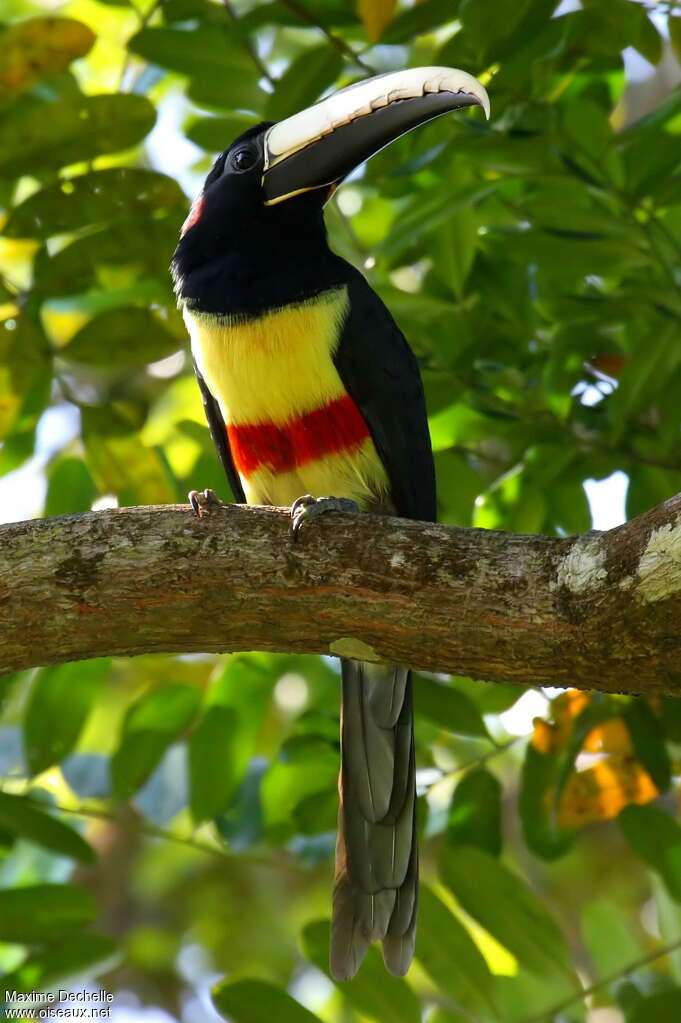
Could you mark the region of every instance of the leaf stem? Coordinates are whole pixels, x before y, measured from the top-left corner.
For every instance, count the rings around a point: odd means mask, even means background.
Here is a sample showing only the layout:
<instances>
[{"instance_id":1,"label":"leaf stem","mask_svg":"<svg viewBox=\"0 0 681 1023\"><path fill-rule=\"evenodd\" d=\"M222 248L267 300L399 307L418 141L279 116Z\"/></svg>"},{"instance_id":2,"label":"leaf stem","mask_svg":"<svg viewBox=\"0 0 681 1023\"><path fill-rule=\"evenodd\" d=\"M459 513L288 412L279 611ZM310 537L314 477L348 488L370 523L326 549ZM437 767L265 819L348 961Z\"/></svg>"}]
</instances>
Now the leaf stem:
<instances>
[{"instance_id":1,"label":"leaf stem","mask_svg":"<svg viewBox=\"0 0 681 1023\"><path fill-rule=\"evenodd\" d=\"M301 3L296 0L281 0L282 5L295 14L309 25L316 28L324 34L330 44L347 58L364 70L368 75L376 75L377 71L357 53L351 47L345 40L333 33L323 25L319 23L313 14Z\"/></svg>"},{"instance_id":2,"label":"leaf stem","mask_svg":"<svg viewBox=\"0 0 681 1023\"><path fill-rule=\"evenodd\" d=\"M527 735L518 735L509 740L504 743L493 745L490 749L480 756L472 759L461 764L452 770L445 773L433 784L437 784L446 779L452 779L465 772L483 766L491 760L496 758L515 746L522 740L526 739Z\"/></svg>"},{"instance_id":3,"label":"leaf stem","mask_svg":"<svg viewBox=\"0 0 681 1023\"><path fill-rule=\"evenodd\" d=\"M67 807L55 802L52 807L62 813L105 821L125 830L131 828L145 837L157 839L184 846L209 855L228 860L241 859L253 864L272 867L273 859L271 855L255 855L251 853L237 856L220 845L201 841L191 836L184 836L163 828L136 819L132 821L123 821L115 814L109 811L85 806ZM296 874L301 870L292 860L286 864L286 869Z\"/></svg>"},{"instance_id":4,"label":"leaf stem","mask_svg":"<svg viewBox=\"0 0 681 1023\"><path fill-rule=\"evenodd\" d=\"M251 43L246 34L241 32L238 18L230 0L222 0L223 5L231 21L234 25L241 36L244 44L255 66L260 73L268 82L272 86L276 85L276 81L270 73L266 65L257 52L257 47Z\"/></svg>"},{"instance_id":5,"label":"leaf stem","mask_svg":"<svg viewBox=\"0 0 681 1023\"><path fill-rule=\"evenodd\" d=\"M546 1023L564 1010L581 1001L603 988L668 954L681 948L681 937L672 942L660 947L626 966L584 988L548 1009L534 1016L525 1019L522 1023Z\"/></svg>"},{"instance_id":6,"label":"leaf stem","mask_svg":"<svg viewBox=\"0 0 681 1023\"><path fill-rule=\"evenodd\" d=\"M166 0L155 0L144 14L132 0L129 0L131 9L135 14L138 20L137 32L145 28L157 10L161 8ZM123 91L123 83L131 63L131 55L126 49L126 53L116 87L115 92L119 93Z\"/></svg>"}]
</instances>

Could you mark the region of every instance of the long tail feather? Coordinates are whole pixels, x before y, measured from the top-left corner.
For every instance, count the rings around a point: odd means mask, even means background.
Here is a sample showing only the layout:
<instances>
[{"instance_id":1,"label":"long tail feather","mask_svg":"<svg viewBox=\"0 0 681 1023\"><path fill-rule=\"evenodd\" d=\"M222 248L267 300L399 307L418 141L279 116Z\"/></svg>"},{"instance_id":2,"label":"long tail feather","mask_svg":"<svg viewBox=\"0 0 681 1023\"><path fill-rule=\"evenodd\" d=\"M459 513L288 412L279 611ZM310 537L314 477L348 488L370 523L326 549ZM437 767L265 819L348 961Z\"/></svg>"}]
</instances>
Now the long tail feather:
<instances>
[{"instance_id":1,"label":"long tail feather","mask_svg":"<svg viewBox=\"0 0 681 1023\"><path fill-rule=\"evenodd\" d=\"M413 957L417 902L418 862L415 822L415 774L411 675L407 668L380 666L345 660L341 662L343 691L341 725L342 762L339 783L339 809L330 957L330 970L335 979L350 979L358 970L371 940L382 940L385 966L398 976L405 973Z\"/></svg>"}]
</instances>

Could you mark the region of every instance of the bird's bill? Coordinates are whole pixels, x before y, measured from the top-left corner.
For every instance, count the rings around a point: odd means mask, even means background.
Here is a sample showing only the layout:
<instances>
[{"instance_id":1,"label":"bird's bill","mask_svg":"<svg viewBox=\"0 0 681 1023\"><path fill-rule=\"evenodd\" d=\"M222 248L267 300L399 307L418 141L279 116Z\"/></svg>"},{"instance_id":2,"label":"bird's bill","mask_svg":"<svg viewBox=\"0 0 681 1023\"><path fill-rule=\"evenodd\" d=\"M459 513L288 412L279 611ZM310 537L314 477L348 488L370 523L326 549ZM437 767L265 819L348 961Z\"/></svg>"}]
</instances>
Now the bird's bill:
<instances>
[{"instance_id":1,"label":"bird's bill","mask_svg":"<svg viewBox=\"0 0 681 1023\"><path fill-rule=\"evenodd\" d=\"M265 136L265 156L263 183L266 203L271 205L306 191L335 185L360 164L408 131L446 112L473 105L481 106L489 118L489 99L485 88L471 75L461 70L439 67L424 67L407 69L373 77L336 92L308 108L272 126Z\"/></svg>"}]
</instances>

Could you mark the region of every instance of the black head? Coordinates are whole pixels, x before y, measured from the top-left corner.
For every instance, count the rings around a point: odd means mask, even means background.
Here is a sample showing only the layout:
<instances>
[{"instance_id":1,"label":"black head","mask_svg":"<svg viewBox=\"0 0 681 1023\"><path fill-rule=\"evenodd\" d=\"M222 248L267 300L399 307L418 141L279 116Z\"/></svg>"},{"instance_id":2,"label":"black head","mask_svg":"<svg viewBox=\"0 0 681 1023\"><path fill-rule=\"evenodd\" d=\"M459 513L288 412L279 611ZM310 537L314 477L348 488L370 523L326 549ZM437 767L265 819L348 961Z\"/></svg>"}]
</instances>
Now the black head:
<instances>
[{"instance_id":1,"label":"black head","mask_svg":"<svg viewBox=\"0 0 681 1023\"><path fill-rule=\"evenodd\" d=\"M263 310L304 298L341 283L340 262L328 249L322 208L329 194L329 188L305 190L283 202L269 203L264 189L265 153L264 140L271 123L265 122L250 129L237 138L216 160L181 230L181 237L173 258L172 269L178 301L200 311L225 315L255 315Z\"/></svg>"},{"instance_id":2,"label":"black head","mask_svg":"<svg viewBox=\"0 0 681 1023\"><path fill-rule=\"evenodd\" d=\"M172 266L179 303L205 313L224 315L257 315L265 310L299 301L346 282L349 272L345 263L328 250L323 218L323 204L348 172L405 132L448 111L475 104L490 109L485 89L470 75L450 68L409 68L359 82L276 124L262 123L248 130L218 157L184 225Z\"/></svg>"}]
</instances>

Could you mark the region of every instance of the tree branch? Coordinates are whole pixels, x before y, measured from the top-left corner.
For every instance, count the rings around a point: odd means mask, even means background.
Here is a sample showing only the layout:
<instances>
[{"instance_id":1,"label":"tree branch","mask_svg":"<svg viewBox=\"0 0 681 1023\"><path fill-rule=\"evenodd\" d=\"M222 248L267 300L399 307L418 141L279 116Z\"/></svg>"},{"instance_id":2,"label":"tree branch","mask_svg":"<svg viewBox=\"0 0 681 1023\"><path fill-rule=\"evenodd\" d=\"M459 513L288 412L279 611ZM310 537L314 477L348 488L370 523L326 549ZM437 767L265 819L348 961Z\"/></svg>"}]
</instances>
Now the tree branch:
<instances>
[{"instance_id":1,"label":"tree branch","mask_svg":"<svg viewBox=\"0 0 681 1023\"><path fill-rule=\"evenodd\" d=\"M377 516L327 515L304 527L298 543L291 542L288 517L284 510L227 506L198 521L185 506L137 507L0 526L0 672L94 656L168 652L260 650L336 654L406 663L416 668L532 685L548 683L617 692L681 691L681 495L612 531L563 539L448 527Z\"/></svg>"}]
</instances>

